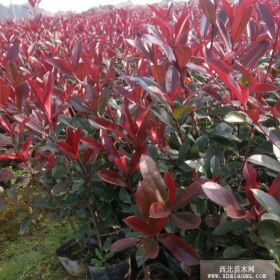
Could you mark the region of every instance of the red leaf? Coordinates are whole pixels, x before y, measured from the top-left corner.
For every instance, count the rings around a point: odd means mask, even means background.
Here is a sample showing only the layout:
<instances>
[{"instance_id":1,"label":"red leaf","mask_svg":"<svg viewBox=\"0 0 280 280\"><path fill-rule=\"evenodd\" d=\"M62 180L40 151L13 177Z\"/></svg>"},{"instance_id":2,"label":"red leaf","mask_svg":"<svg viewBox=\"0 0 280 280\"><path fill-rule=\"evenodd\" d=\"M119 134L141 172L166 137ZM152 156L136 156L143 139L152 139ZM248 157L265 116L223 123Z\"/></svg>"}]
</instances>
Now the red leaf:
<instances>
[{"instance_id":1,"label":"red leaf","mask_svg":"<svg viewBox=\"0 0 280 280\"><path fill-rule=\"evenodd\" d=\"M122 139L127 139L127 137L123 132L122 134L121 128L120 126L111 121L107 120L103 118L97 117L93 117L89 119L89 122L94 128L99 129L104 129L109 130L113 132L118 136L124 138Z\"/></svg>"},{"instance_id":2,"label":"red leaf","mask_svg":"<svg viewBox=\"0 0 280 280\"><path fill-rule=\"evenodd\" d=\"M274 180L270 186L269 189L268 194L270 194L272 196L280 203L280 173Z\"/></svg>"},{"instance_id":3,"label":"red leaf","mask_svg":"<svg viewBox=\"0 0 280 280\"><path fill-rule=\"evenodd\" d=\"M270 34L271 38L275 38L275 23L273 15L266 5L259 3L259 6L258 6L262 19L263 22L265 23L268 30Z\"/></svg>"},{"instance_id":4,"label":"red leaf","mask_svg":"<svg viewBox=\"0 0 280 280\"><path fill-rule=\"evenodd\" d=\"M49 123L52 123L52 96L54 84L54 77L53 72L49 72L44 75L44 82L45 96L44 100L43 105L45 109L46 113Z\"/></svg>"},{"instance_id":5,"label":"red leaf","mask_svg":"<svg viewBox=\"0 0 280 280\"><path fill-rule=\"evenodd\" d=\"M80 40L77 44L76 43L72 49L71 58L72 67L75 69L77 66L81 56L82 46L82 44Z\"/></svg>"},{"instance_id":6,"label":"red leaf","mask_svg":"<svg viewBox=\"0 0 280 280\"><path fill-rule=\"evenodd\" d=\"M56 143L58 147L66 153L70 155L73 159L78 159L77 155L76 155L71 146L64 142L58 142Z\"/></svg>"},{"instance_id":7,"label":"red leaf","mask_svg":"<svg viewBox=\"0 0 280 280\"><path fill-rule=\"evenodd\" d=\"M1 79L0 82L0 106L5 107L8 101L8 99L11 93L11 89L10 86L4 84L4 83Z\"/></svg>"},{"instance_id":8,"label":"red leaf","mask_svg":"<svg viewBox=\"0 0 280 280\"><path fill-rule=\"evenodd\" d=\"M81 134L80 129L74 131L69 128L67 128L66 131L67 138L66 139L66 143L71 146L74 152L74 153L78 155L78 150L81 137Z\"/></svg>"},{"instance_id":9,"label":"red leaf","mask_svg":"<svg viewBox=\"0 0 280 280\"><path fill-rule=\"evenodd\" d=\"M202 187L203 191L207 198L219 205L224 207L227 210L231 210L227 212L228 216L233 218L237 218L236 215L240 217L244 215L243 211L241 207L237 201L234 195L230 191L218 184L214 182L207 182L202 185Z\"/></svg>"},{"instance_id":10,"label":"red leaf","mask_svg":"<svg viewBox=\"0 0 280 280\"><path fill-rule=\"evenodd\" d=\"M261 111L258 109L247 109L249 110L245 110L245 111L248 115L253 121L253 122L257 123L260 117L260 115Z\"/></svg>"},{"instance_id":11,"label":"red leaf","mask_svg":"<svg viewBox=\"0 0 280 280\"><path fill-rule=\"evenodd\" d=\"M44 85L41 85L35 80L29 82L30 85L37 96L41 105L44 110L47 117L47 118L51 124L52 120L52 92L54 84L54 80L53 73L49 72L45 74L44 79Z\"/></svg>"},{"instance_id":12,"label":"red leaf","mask_svg":"<svg viewBox=\"0 0 280 280\"><path fill-rule=\"evenodd\" d=\"M190 59L192 57L193 53L191 48L183 45L182 45L179 44L174 47L174 51L176 59L176 60L178 64L181 69L185 67Z\"/></svg>"},{"instance_id":13,"label":"red leaf","mask_svg":"<svg viewBox=\"0 0 280 280\"><path fill-rule=\"evenodd\" d=\"M148 257L149 259L153 259L157 258L157 257L159 253L159 243L152 237L147 237L143 239L143 245L145 253Z\"/></svg>"},{"instance_id":14,"label":"red leaf","mask_svg":"<svg viewBox=\"0 0 280 280\"><path fill-rule=\"evenodd\" d=\"M211 0L199 0L199 3L200 7L203 11L206 17L209 21L210 22L215 25L216 23L216 12L214 4Z\"/></svg>"},{"instance_id":15,"label":"red leaf","mask_svg":"<svg viewBox=\"0 0 280 280\"><path fill-rule=\"evenodd\" d=\"M116 185L120 187L127 187L125 180L118 172L110 170L102 170L97 172L98 176L104 181L111 184Z\"/></svg>"},{"instance_id":16,"label":"red leaf","mask_svg":"<svg viewBox=\"0 0 280 280\"><path fill-rule=\"evenodd\" d=\"M4 128L7 133L11 133L13 128L12 127L10 123L4 116L0 116L0 125Z\"/></svg>"},{"instance_id":17,"label":"red leaf","mask_svg":"<svg viewBox=\"0 0 280 280\"><path fill-rule=\"evenodd\" d=\"M149 215L150 217L155 219L159 219L167 217L171 214L171 212L168 208L167 210L165 206L163 203L159 202L155 202L150 205Z\"/></svg>"},{"instance_id":18,"label":"red leaf","mask_svg":"<svg viewBox=\"0 0 280 280\"><path fill-rule=\"evenodd\" d=\"M157 198L157 201L163 202L164 204L167 199L167 192L166 187L162 178L159 172L155 163L152 159L152 158L146 155L142 155L140 161L140 168L142 176L145 182L147 182L153 190Z\"/></svg>"},{"instance_id":19,"label":"red leaf","mask_svg":"<svg viewBox=\"0 0 280 280\"><path fill-rule=\"evenodd\" d=\"M86 144L90 146L93 149L98 149L102 150L103 148L102 144L100 143L95 139L87 137L82 137L81 140L81 142Z\"/></svg>"},{"instance_id":20,"label":"red leaf","mask_svg":"<svg viewBox=\"0 0 280 280\"><path fill-rule=\"evenodd\" d=\"M41 105L44 107L44 103L45 97L42 89L42 85L41 85L35 80L33 80L29 82L30 85L37 96Z\"/></svg>"},{"instance_id":21,"label":"red leaf","mask_svg":"<svg viewBox=\"0 0 280 280\"><path fill-rule=\"evenodd\" d=\"M49 171L50 170L55 166L56 159L55 161L55 155L52 153L50 153L47 158L47 163L46 167Z\"/></svg>"},{"instance_id":22,"label":"red leaf","mask_svg":"<svg viewBox=\"0 0 280 280\"><path fill-rule=\"evenodd\" d=\"M13 62L17 59L19 52L20 48L19 50L19 45L20 44L16 43L8 49L7 54L7 59L12 62Z\"/></svg>"},{"instance_id":23,"label":"red leaf","mask_svg":"<svg viewBox=\"0 0 280 280\"><path fill-rule=\"evenodd\" d=\"M151 20L156 24L154 25L158 25L162 33L162 36L161 36L168 45L170 45L172 44L172 40L171 40L173 32L173 30L171 26L170 27L170 23L165 20L159 19L161 18L155 18L155 17Z\"/></svg>"},{"instance_id":24,"label":"red leaf","mask_svg":"<svg viewBox=\"0 0 280 280\"><path fill-rule=\"evenodd\" d=\"M280 89L279 87L271 83L272 84L264 83L260 83L262 84L257 84L250 87L249 89L250 93L260 93L265 92L276 91Z\"/></svg>"},{"instance_id":25,"label":"red leaf","mask_svg":"<svg viewBox=\"0 0 280 280\"><path fill-rule=\"evenodd\" d=\"M243 65L248 68L253 68L261 57L264 55L269 48L269 43L266 41L261 41L256 43L252 46L250 46L249 50L245 53L241 60Z\"/></svg>"},{"instance_id":26,"label":"red leaf","mask_svg":"<svg viewBox=\"0 0 280 280\"><path fill-rule=\"evenodd\" d=\"M208 52L207 58L207 62L210 68L217 73L220 78L232 92L239 101L245 106L248 100L248 94L249 94L248 90L241 90L240 86L239 85L235 80L230 71L229 67L223 62L217 59L210 54Z\"/></svg>"},{"instance_id":27,"label":"red leaf","mask_svg":"<svg viewBox=\"0 0 280 280\"><path fill-rule=\"evenodd\" d=\"M168 217L164 217L166 218L156 219L151 219L153 218L149 219L152 221L153 229L154 229L153 231L153 235L158 235L166 225L168 221Z\"/></svg>"},{"instance_id":28,"label":"red leaf","mask_svg":"<svg viewBox=\"0 0 280 280\"><path fill-rule=\"evenodd\" d=\"M140 182L137 188L136 195L135 193L135 198L136 204L140 210L145 220L146 219L149 217L149 211L150 207L153 203L157 201L156 193L154 191L150 185L145 181L141 181L143 182Z\"/></svg>"},{"instance_id":29,"label":"red leaf","mask_svg":"<svg viewBox=\"0 0 280 280\"><path fill-rule=\"evenodd\" d=\"M228 16L230 20L231 21L233 17L233 9L228 0L222 0L223 8L225 9L226 13Z\"/></svg>"},{"instance_id":30,"label":"red leaf","mask_svg":"<svg viewBox=\"0 0 280 280\"><path fill-rule=\"evenodd\" d=\"M230 40L230 36L228 31L224 24L224 22L220 19L218 19L217 23L217 27L223 39L228 52L231 51L232 47L231 41Z\"/></svg>"},{"instance_id":31,"label":"red leaf","mask_svg":"<svg viewBox=\"0 0 280 280\"><path fill-rule=\"evenodd\" d=\"M257 182L257 174L255 169L252 165L247 162L245 162L243 169L243 174L245 178L246 181L245 188L246 195L251 205L254 206L258 205L257 201L255 199L252 191L250 190L253 189L258 189L259 187L258 183Z\"/></svg>"},{"instance_id":32,"label":"red leaf","mask_svg":"<svg viewBox=\"0 0 280 280\"><path fill-rule=\"evenodd\" d=\"M175 208L178 209L183 207L194 198L204 194L203 192L202 185L207 182L209 182L209 180L207 179L199 179L187 187L178 197L175 203Z\"/></svg>"},{"instance_id":33,"label":"red leaf","mask_svg":"<svg viewBox=\"0 0 280 280\"><path fill-rule=\"evenodd\" d=\"M185 14L182 14L178 20L177 25L176 23L175 35L176 33L175 38L174 45L175 47L179 45L182 40L183 42L184 34L188 34L189 24L189 16Z\"/></svg>"},{"instance_id":34,"label":"red leaf","mask_svg":"<svg viewBox=\"0 0 280 280\"><path fill-rule=\"evenodd\" d=\"M143 233L149 236L152 236L154 232L153 231L147 223L143 221L139 218L136 216L129 216L123 220L124 223L133 230L139 232Z\"/></svg>"},{"instance_id":35,"label":"red leaf","mask_svg":"<svg viewBox=\"0 0 280 280\"><path fill-rule=\"evenodd\" d=\"M19 158L19 156L15 154L0 154L0 160L8 160L6 159L13 160L18 160Z\"/></svg>"},{"instance_id":36,"label":"red leaf","mask_svg":"<svg viewBox=\"0 0 280 280\"><path fill-rule=\"evenodd\" d=\"M50 58L46 60L49 64L57 68L62 72L69 75L72 75L73 70L72 69L71 65L67 62L59 58L55 57L56 58Z\"/></svg>"},{"instance_id":37,"label":"red leaf","mask_svg":"<svg viewBox=\"0 0 280 280\"><path fill-rule=\"evenodd\" d=\"M184 212L182 213L178 213L171 216L171 219L174 225L178 228L184 230L188 230L198 228L201 223L201 218L193 213Z\"/></svg>"},{"instance_id":38,"label":"red leaf","mask_svg":"<svg viewBox=\"0 0 280 280\"><path fill-rule=\"evenodd\" d=\"M66 133L67 137L66 138L66 142L58 142L56 143L62 150L70 155L73 159L77 160L79 157L78 148L79 150L79 145L81 137L81 133L79 129L75 131L73 131L69 128L67 128Z\"/></svg>"},{"instance_id":39,"label":"red leaf","mask_svg":"<svg viewBox=\"0 0 280 280\"><path fill-rule=\"evenodd\" d=\"M26 100L28 96L29 90L30 92L29 85L25 82L23 82L16 87L15 92L15 102L19 110L21 110L23 106L26 102Z\"/></svg>"},{"instance_id":40,"label":"red leaf","mask_svg":"<svg viewBox=\"0 0 280 280\"><path fill-rule=\"evenodd\" d=\"M169 95L172 95L177 88L180 80L180 75L177 68L172 63L168 68L167 72L166 73L165 82L165 86L166 90Z\"/></svg>"},{"instance_id":41,"label":"red leaf","mask_svg":"<svg viewBox=\"0 0 280 280\"><path fill-rule=\"evenodd\" d=\"M166 185L168 189L169 201L169 206L172 207L173 207L176 197L176 184L172 176L169 172L166 172L164 176L164 180Z\"/></svg>"},{"instance_id":42,"label":"red leaf","mask_svg":"<svg viewBox=\"0 0 280 280\"><path fill-rule=\"evenodd\" d=\"M146 34L145 34L141 37L148 43L158 45L162 49L169 61L170 62L171 62L175 61L175 57L173 52L170 46L166 44L162 41L156 37L152 35Z\"/></svg>"},{"instance_id":43,"label":"red leaf","mask_svg":"<svg viewBox=\"0 0 280 280\"><path fill-rule=\"evenodd\" d=\"M238 6L235 11L235 14L233 18L232 27L231 31L233 42L234 42L238 41L248 22L251 16L252 12L252 0L244 0Z\"/></svg>"},{"instance_id":44,"label":"red leaf","mask_svg":"<svg viewBox=\"0 0 280 280\"><path fill-rule=\"evenodd\" d=\"M138 238L126 237L128 238L125 238L118 240L111 245L111 251L114 252L118 252L126 249L131 247L135 245L139 240Z\"/></svg>"},{"instance_id":45,"label":"red leaf","mask_svg":"<svg viewBox=\"0 0 280 280\"><path fill-rule=\"evenodd\" d=\"M168 233L159 237L158 239L174 256L177 260L183 263L191 266L195 265L199 265L200 261L200 256L197 252L194 247L184 241L176 235L172 233Z\"/></svg>"}]
</instances>

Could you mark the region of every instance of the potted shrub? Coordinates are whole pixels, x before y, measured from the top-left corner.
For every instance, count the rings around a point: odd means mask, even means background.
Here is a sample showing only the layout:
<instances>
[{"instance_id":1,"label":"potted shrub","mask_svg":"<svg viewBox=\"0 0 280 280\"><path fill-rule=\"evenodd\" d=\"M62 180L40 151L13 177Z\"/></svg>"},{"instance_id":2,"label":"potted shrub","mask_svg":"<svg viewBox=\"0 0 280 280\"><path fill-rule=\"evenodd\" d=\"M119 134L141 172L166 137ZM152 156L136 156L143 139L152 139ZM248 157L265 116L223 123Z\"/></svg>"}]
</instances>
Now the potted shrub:
<instances>
[{"instance_id":1,"label":"potted shrub","mask_svg":"<svg viewBox=\"0 0 280 280\"><path fill-rule=\"evenodd\" d=\"M128 236L113 243L111 248L112 252L118 252L136 245L142 247L147 259L156 259L159 255L161 246L169 251L175 257L182 267L187 267L199 265L200 261L200 255L194 247L181 238L179 233L176 228L182 231L188 231L193 230L199 227L202 219L197 215L190 212L180 211L183 208L195 198L199 196L204 196L216 203L225 208L229 217L238 218L245 218L247 214L242 209L232 193L218 184L208 179L200 179L194 182L176 197L177 191L175 181L169 172L165 173L164 178L162 178L158 170L154 161L147 155L142 155L140 163L140 168L143 179L138 185L135 196L135 200L140 212L140 216L130 216L122 220L129 228L137 233L137 237ZM173 224L166 232L165 228L169 220Z\"/></svg>"}]
</instances>

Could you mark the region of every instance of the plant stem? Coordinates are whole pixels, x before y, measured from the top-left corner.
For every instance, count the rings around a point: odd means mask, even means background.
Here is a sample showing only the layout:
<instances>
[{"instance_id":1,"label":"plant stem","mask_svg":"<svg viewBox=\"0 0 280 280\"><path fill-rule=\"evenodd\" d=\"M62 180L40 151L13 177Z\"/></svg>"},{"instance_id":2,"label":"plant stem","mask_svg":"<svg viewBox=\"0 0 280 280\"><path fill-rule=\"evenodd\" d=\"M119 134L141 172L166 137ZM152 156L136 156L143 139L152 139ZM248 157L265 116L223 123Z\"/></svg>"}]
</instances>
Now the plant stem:
<instances>
[{"instance_id":1,"label":"plant stem","mask_svg":"<svg viewBox=\"0 0 280 280\"><path fill-rule=\"evenodd\" d=\"M88 208L90 212L93 224L96 237L97 238L98 246L101 252L103 252L103 247L101 239L101 237L97 224L97 220L94 212L90 204L85 200L83 200L85 204Z\"/></svg>"},{"instance_id":2,"label":"plant stem","mask_svg":"<svg viewBox=\"0 0 280 280\"><path fill-rule=\"evenodd\" d=\"M252 147L252 143L254 130L254 124L252 124L250 129L249 140L246 150L243 163L242 166L242 170L243 170L245 163L245 162L247 159L249 155L251 147ZM242 179L241 177L238 189L238 193L241 190L242 186Z\"/></svg>"}]
</instances>

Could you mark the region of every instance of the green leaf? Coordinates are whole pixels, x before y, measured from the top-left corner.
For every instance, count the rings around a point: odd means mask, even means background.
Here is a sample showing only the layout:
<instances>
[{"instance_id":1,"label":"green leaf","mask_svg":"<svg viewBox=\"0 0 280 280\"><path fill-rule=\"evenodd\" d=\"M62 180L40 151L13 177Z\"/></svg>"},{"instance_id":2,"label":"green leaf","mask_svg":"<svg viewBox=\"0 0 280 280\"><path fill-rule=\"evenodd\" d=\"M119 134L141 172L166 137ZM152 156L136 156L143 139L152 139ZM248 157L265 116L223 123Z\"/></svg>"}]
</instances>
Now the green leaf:
<instances>
[{"instance_id":1,"label":"green leaf","mask_svg":"<svg viewBox=\"0 0 280 280\"><path fill-rule=\"evenodd\" d=\"M225 116L224 121L226 121L228 123L244 123L246 118L246 115L245 117L244 113L236 111L234 111L229 113Z\"/></svg>"},{"instance_id":2,"label":"green leaf","mask_svg":"<svg viewBox=\"0 0 280 280\"><path fill-rule=\"evenodd\" d=\"M274 171L279 172L280 172L280 163L274 159L266 155L257 154L255 155L250 156L247 160L252 163L258 165L262 166Z\"/></svg>"},{"instance_id":3,"label":"green leaf","mask_svg":"<svg viewBox=\"0 0 280 280\"><path fill-rule=\"evenodd\" d=\"M210 161L210 170L213 176L217 176L219 173L220 165L220 161L218 157L217 156L213 156Z\"/></svg>"},{"instance_id":4,"label":"green leaf","mask_svg":"<svg viewBox=\"0 0 280 280\"><path fill-rule=\"evenodd\" d=\"M206 174L205 165L205 161L203 158L196 160L188 160L184 162L193 169L194 169L203 174Z\"/></svg>"},{"instance_id":5,"label":"green leaf","mask_svg":"<svg viewBox=\"0 0 280 280\"><path fill-rule=\"evenodd\" d=\"M174 128L174 123L172 118L170 114L169 114L165 108L158 108L157 111L152 109L153 110L151 110L155 117L156 117L163 123L172 128L173 126Z\"/></svg>"},{"instance_id":6,"label":"green leaf","mask_svg":"<svg viewBox=\"0 0 280 280\"><path fill-rule=\"evenodd\" d=\"M239 142L241 141L237 136L233 135L233 128L228 125L229 124L224 123L220 123L212 130L212 134L215 136L218 136L225 139Z\"/></svg>"},{"instance_id":7,"label":"green leaf","mask_svg":"<svg viewBox=\"0 0 280 280\"><path fill-rule=\"evenodd\" d=\"M145 263L148 259L145 253L143 245L142 245L138 247L137 246L136 257L137 266L140 267L144 264L145 264Z\"/></svg>"},{"instance_id":8,"label":"green leaf","mask_svg":"<svg viewBox=\"0 0 280 280\"><path fill-rule=\"evenodd\" d=\"M279 222L280 224L280 216L276 215L272 213L264 213L261 217L261 221L270 220L277 222Z\"/></svg>"},{"instance_id":9,"label":"green leaf","mask_svg":"<svg viewBox=\"0 0 280 280\"><path fill-rule=\"evenodd\" d=\"M247 251L247 249L245 249L239 246L229 246L231 247L227 247L224 251L223 254L223 258L229 259L232 258L237 258L239 257Z\"/></svg>"},{"instance_id":10,"label":"green leaf","mask_svg":"<svg viewBox=\"0 0 280 280\"><path fill-rule=\"evenodd\" d=\"M64 181L65 182L61 182L54 185L52 190L53 194L53 196L57 197L62 195L64 194L71 189L71 184L70 182Z\"/></svg>"},{"instance_id":11,"label":"green leaf","mask_svg":"<svg viewBox=\"0 0 280 280\"><path fill-rule=\"evenodd\" d=\"M213 234L218 235L222 235L233 231L240 230L241 230L247 227L249 225L245 222L240 220L241 221L229 221L219 225L220 226L217 226L213 232Z\"/></svg>"},{"instance_id":12,"label":"green leaf","mask_svg":"<svg viewBox=\"0 0 280 280\"><path fill-rule=\"evenodd\" d=\"M125 203L131 203L132 201L131 202L131 197L125 188L121 188L119 192L119 198Z\"/></svg>"},{"instance_id":13,"label":"green leaf","mask_svg":"<svg viewBox=\"0 0 280 280\"><path fill-rule=\"evenodd\" d=\"M96 248L95 250L95 254L98 259L103 260L103 257L100 251Z\"/></svg>"},{"instance_id":14,"label":"green leaf","mask_svg":"<svg viewBox=\"0 0 280 280\"><path fill-rule=\"evenodd\" d=\"M74 125L73 127L71 118L64 115L59 115L59 123L61 123L65 125L66 127L70 127L70 128L74 129Z\"/></svg>"},{"instance_id":15,"label":"green leaf","mask_svg":"<svg viewBox=\"0 0 280 280\"><path fill-rule=\"evenodd\" d=\"M265 220L260 222L257 226L258 233L260 237L264 243L265 246L268 250L271 255L278 263L279 265L280 261L280 226L279 222L277 222L270 220Z\"/></svg>"},{"instance_id":16,"label":"green leaf","mask_svg":"<svg viewBox=\"0 0 280 280\"><path fill-rule=\"evenodd\" d=\"M260 236L266 245L270 245L272 246L276 245L280 245L280 223L270 220L263 220L265 221L261 221L257 226L258 232Z\"/></svg>"},{"instance_id":17,"label":"green leaf","mask_svg":"<svg viewBox=\"0 0 280 280\"><path fill-rule=\"evenodd\" d=\"M178 119L182 118L181 117L184 113L188 113L193 112L196 108L196 106L194 105L190 106L188 105L185 105L181 106L175 109L172 114L173 114L174 119L178 120Z\"/></svg>"},{"instance_id":18,"label":"green leaf","mask_svg":"<svg viewBox=\"0 0 280 280\"><path fill-rule=\"evenodd\" d=\"M264 126L263 125L259 125L259 129L258 130L263 133L266 137L270 139L270 140L273 144L273 151L278 161L280 160L280 139L279 130L276 130L272 131L272 129Z\"/></svg>"},{"instance_id":19,"label":"green leaf","mask_svg":"<svg viewBox=\"0 0 280 280\"><path fill-rule=\"evenodd\" d=\"M253 189L250 191L252 191L255 198L265 210L276 215L280 216L280 205L275 198L261 190L257 189Z\"/></svg>"}]
</instances>

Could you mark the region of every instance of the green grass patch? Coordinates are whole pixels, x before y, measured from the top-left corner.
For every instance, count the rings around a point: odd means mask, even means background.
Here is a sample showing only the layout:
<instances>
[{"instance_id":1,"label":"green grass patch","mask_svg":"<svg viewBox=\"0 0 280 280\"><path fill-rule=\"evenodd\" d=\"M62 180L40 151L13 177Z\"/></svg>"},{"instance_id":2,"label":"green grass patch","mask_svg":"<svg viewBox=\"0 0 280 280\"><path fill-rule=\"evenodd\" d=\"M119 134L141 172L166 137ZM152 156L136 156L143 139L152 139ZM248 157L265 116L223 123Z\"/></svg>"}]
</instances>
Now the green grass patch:
<instances>
[{"instance_id":1,"label":"green grass patch","mask_svg":"<svg viewBox=\"0 0 280 280\"><path fill-rule=\"evenodd\" d=\"M66 240L71 237L72 233L70 226L68 224L49 218L31 227L29 233L23 236L19 236L13 240L8 240L4 242L1 242L0 263L0 280L6 280L65 280L76 279L67 275L67 274L60 264L56 256L56 249ZM7 221L10 223L13 221Z\"/></svg>"}]
</instances>

